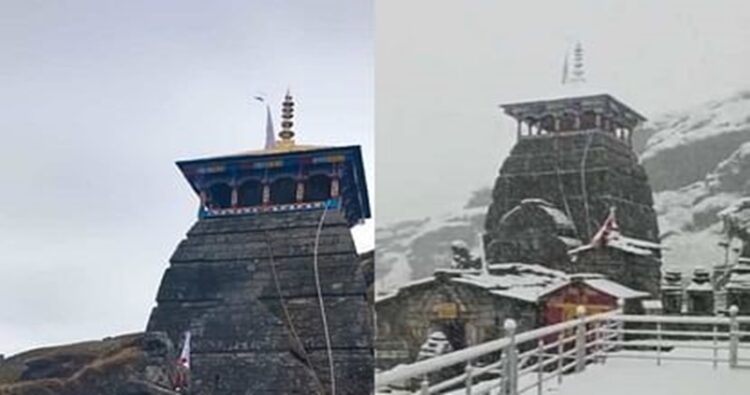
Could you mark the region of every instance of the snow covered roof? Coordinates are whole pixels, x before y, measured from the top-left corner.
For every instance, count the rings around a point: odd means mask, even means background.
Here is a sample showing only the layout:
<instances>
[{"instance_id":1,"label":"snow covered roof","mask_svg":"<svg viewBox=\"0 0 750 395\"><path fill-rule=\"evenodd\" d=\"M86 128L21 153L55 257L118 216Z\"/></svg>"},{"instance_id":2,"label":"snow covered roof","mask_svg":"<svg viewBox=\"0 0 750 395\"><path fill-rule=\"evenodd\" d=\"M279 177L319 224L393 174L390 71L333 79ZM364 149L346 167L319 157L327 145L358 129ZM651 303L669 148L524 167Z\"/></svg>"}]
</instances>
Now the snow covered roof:
<instances>
[{"instance_id":1,"label":"snow covered roof","mask_svg":"<svg viewBox=\"0 0 750 395\"><path fill-rule=\"evenodd\" d=\"M519 205L513 208L503 215L500 221L504 222L509 218L518 213L518 212L526 207L534 207L542 210L549 216L558 228L573 230L575 229L574 223L565 213L558 209L552 204L544 199L530 198L521 200Z\"/></svg>"},{"instance_id":2,"label":"snow covered roof","mask_svg":"<svg viewBox=\"0 0 750 395\"><path fill-rule=\"evenodd\" d=\"M713 291L713 287L711 283L712 282L705 282L699 283L695 282L691 282L687 287L686 290L690 292L690 291L711 292Z\"/></svg>"},{"instance_id":3,"label":"snow covered roof","mask_svg":"<svg viewBox=\"0 0 750 395\"><path fill-rule=\"evenodd\" d=\"M750 273L731 273L725 289L729 290L737 290L750 291Z\"/></svg>"},{"instance_id":4,"label":"snow covered roof","mask_svg":"<svg viewBox=\"0 0 750 395\"><path fill-rule=\"evenodd\" d=\"M634 290L618 283L602 277L598 279L590 279L584 280L584 283L597 290L620 299L629 299L645 297L650 295L646 292Z\"/></svg>"},{"instance_id":5,"label":"snow covered roof","mask_svg":"<svg viewBox=\"0 0 750 395\"><path fill-rule=\"evenodd\" d=\"M564 283L548 290L543 296L550 294L574 282L581 283L601 292L619 299L627 299L642 298L650 295L646 292L634 290L609 279L602 275L597 273L579 273L569 275L569 279Z\"/></svg>"},{"instance_id":6,"label":"snow covered roof","mask_svg":"<svg viewBox=\"0 0 750 395\"><path fill-rule=\"evenodd\" d=\"M667 249L661 244L624 236L618 231L613 231L607 235L605 246L617 249L624 252L635 255L646 256L653 255L653 250ZM579 247L569 250L569 255L575 255L581 252L599 247L598 246L590 243Z\"/></svg>"},{"instance_id":7,"label":"snow covered roof","mask_svg":"<svg viewBox=\"0 0 750 395\"><path fill-rule=\"evenodd\" d=\"M489 264L486 271L477 270L441 269L436 271L435 276L425 278L408 283L395 291L378 297L376 302L381 302L387 299L395 297L403 290L437 281L439 276L444 276L445 281L478 287L487 290L491 295L510 298L536 304L541 298L574 282L581 282L594 289L619 299L627 299L647 297L648 293L634 290L606 278L599 274L575 274L569 275L561 271L553 270L537 264L513 263Z\"/></svg>"},{"instance_id":8,"label":"snow covered roof","mask_svg":"<svg viewBox=\"0 0 750 395\"><path fill-rule=\"evenodd\" d=\"M578 108L587 109L592 108L614 110L626 118L631 125L635 125L646 120L645 117L609 94L597 89L584 89L586 90L568 91L564 91L550 95L547 97L504 104L500 106L509 116L519 119L529 116L541 116L543 113L561 111L572 108L580 109Z\"/></svg>"},{"instance_id":9,"label":"snow covered roof","mask_svg":"<svg viewBox=\"0 0 750 395\"><path fill-rule=\"evenodd\" d=\"M557 236L557 238L561 241L569 248L574 248L578 247L582 245L582 243L579 239L571 237L563 236Z\"/></svg>"},{"instance_id":10,"label":"snow covered roof","mask_svg":"<svg viewBox=\"0 0 750 395\"><path fill-rule=\"evenodd\" d=\"M647 310L661 310L663 307L662 301L657 299L650 299L648 300L643 300L641 303L643 308Z\"/></svg>"},{"instance_id":11,"label":"snow covered roof","mask_svg":"<svg viewBox=\"0 0 750 395\"><path fill-rule=\"evenodd\" d=\"M452 281L476 286L490 290L492 294L521 300L529 302L535 302L551 288L567 282L567 275L563 272L550 269L540 265L517 263L509 263L505 264L493 264L488 266L488 273L482 272L478 274L469 274L454 278Z\"/></svg>"},{"instance_id":12,"label":"snow covered roof","mask_svg":"<svg viewBox=\"0 0 750 395\"><path fill-rule=\"evenodd\" d=\"M376 302L380 302L397 296L401 290L407 289L416 286L430 283L436 281L436 277L425 277L425 278L414 280L406 283L394 290L386 293L376 295Z\"/></svg>"}]
</instances>

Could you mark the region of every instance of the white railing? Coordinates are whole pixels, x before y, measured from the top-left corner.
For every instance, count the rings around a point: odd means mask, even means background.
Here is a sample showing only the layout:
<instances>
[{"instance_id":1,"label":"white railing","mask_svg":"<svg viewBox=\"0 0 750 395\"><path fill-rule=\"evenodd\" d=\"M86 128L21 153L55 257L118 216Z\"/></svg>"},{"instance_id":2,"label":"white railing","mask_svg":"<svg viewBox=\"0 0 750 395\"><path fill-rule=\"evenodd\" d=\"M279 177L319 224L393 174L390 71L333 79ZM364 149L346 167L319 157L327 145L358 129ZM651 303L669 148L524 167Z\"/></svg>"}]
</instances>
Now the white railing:
<instances>
[{"instance_id":1,"label":"white railing","mask_svg":"<svg viewBox=\"0 0 750 395\"><path fill-rule=\"evenodd\" d=\"M739 350L750 349L750 343L741 343L742 337L750 338L750 332L740 330L740 324L750 324L750 317L738 317L736 305L731 307L729 317L695 316L659 316L623 315L622 309L586 317L584 307L579 305L576 319L517 334L514 320L506 320L503 328L505 337L432 358L405 365L375 375L376 388L381 391L391 388L412 389L419 395L439 394L448 391L470 395L494 394L517 395L536 389L536 394L542 394L546 382L555 379L561 384L564 374L583 372L588 363L605 363L608 358L630 358L655 360L658 366L665 360L708 361L715 367L720 363L727 363L733 368L750 361L739 357ZM669 355L668 351L673 347L712 350L711 357L690 357ZM645 349L651 352L612 352ZM727 357L721 359L719 351L727 351Z\"/></svg>"}]
</instances>

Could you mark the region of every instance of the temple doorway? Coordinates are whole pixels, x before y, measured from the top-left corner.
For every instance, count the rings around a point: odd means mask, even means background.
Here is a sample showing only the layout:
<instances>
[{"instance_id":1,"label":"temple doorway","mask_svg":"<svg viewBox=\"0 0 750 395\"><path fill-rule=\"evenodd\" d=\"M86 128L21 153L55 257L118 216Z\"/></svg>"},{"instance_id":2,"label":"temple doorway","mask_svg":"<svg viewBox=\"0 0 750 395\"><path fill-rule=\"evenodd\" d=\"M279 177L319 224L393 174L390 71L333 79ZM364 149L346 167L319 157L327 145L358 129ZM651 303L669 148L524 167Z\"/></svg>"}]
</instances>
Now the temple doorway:
<instances>
[{"instance_id":1,"label":"temple doorway","mask_svg":"<svg viewBox=\"0 0 750 395\"><path fill-rule=\"evenodd\" d=\"M450 343L453 350L463 349L467 346L466 333L466 322L462 319L445 319L443 320L439 320L435 322L434 327L445 334L449 343Z\"/></svg>"}]
</instances>

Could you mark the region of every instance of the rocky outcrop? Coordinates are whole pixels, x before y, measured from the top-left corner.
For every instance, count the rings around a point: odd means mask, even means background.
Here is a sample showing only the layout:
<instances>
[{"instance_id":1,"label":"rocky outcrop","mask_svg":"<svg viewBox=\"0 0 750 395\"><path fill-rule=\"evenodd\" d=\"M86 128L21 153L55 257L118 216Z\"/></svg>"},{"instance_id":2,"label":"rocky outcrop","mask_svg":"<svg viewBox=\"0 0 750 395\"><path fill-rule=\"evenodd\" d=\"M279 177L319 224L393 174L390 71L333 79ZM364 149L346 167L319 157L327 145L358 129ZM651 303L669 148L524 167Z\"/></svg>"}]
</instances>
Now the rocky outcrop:
<instances>
[{"instance_id":1,"label":"rocky outcrop","mask_svg":"<svg viewBox=\"0 0 750 395\"><path fill-rule=\"evenodd\" d=\"M171 342L164 334L154 333L140 333L109 338L102 340L33 350L13 356L0 362L0 395L177 395L171 389L175 357Z\"/></svg>"}]
</instances>

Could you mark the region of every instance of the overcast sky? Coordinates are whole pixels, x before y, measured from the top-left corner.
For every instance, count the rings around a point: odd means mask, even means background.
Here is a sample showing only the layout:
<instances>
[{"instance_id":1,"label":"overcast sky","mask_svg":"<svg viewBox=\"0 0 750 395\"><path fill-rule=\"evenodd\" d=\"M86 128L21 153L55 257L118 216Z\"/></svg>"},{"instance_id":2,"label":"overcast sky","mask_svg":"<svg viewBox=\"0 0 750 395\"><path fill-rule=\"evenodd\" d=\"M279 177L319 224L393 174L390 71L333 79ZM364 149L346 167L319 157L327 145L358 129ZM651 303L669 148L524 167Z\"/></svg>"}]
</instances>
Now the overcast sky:
<instances>
[{"instance_id":1,"label":"overcast sky","mask_svg":"<svg viewBox=\"0 0 750 395\"><path fill-rule=\"evenodd\" d=\"M471 191L492 186L501 163L515 141L515 125L499 111L498 104L545 96L559 90L564 54L579 39L585 49L585 66L589 83L615 95L647 117L721 97L742 88L750 88L750 2L738 0L621 0L511 1L489 0L380 0L376 1L375 102L378 224L446 212L462 207Z\"/></svg>"},{"instance_id":2,"label":"overcast sky","mask_svg":"<svg viewBox=\"0 0 750 395\"><path fill-rule=\"evenodd\" d=\"M273 104L276 121L283 93L289 85L297 101L296 129L299 142L329 145L362 144L372 192L373 173L373 10L370 0L263 1L121 0L60 1L6 0L0 3L0 242L0 353L10 354L34 346L96 338L144 329L161 279L171 253L195 219L198 200L174 165L175 160L226 154L262 147L266 111L251 97L264 91ZM372 222L356 232L359 249L372 248Z\"/></svg>"}]
</instances>

